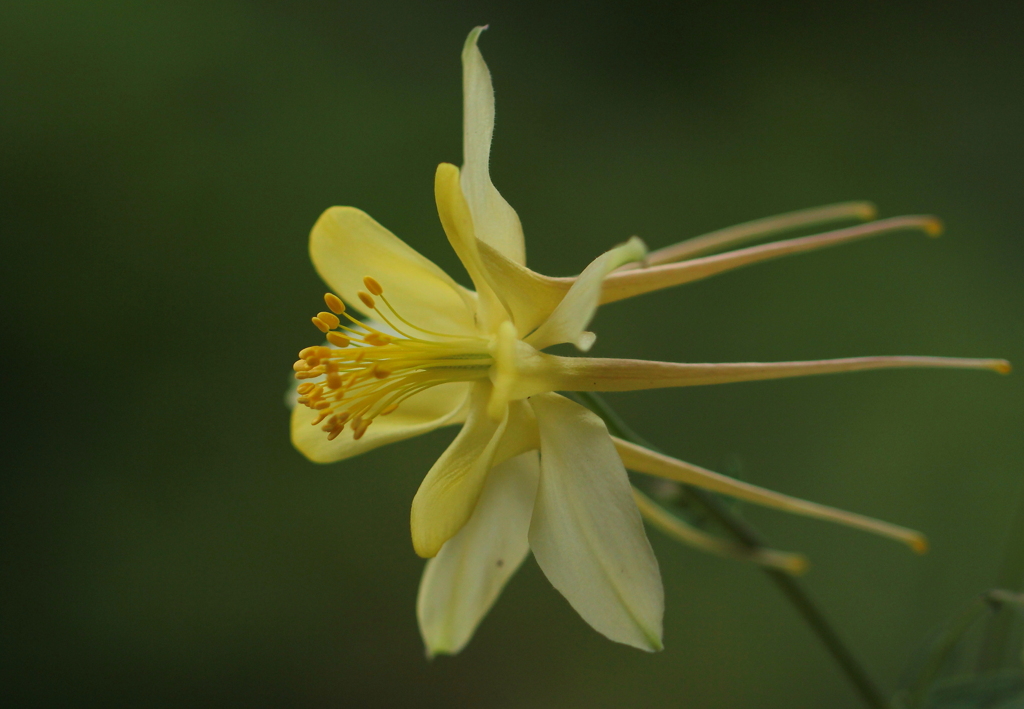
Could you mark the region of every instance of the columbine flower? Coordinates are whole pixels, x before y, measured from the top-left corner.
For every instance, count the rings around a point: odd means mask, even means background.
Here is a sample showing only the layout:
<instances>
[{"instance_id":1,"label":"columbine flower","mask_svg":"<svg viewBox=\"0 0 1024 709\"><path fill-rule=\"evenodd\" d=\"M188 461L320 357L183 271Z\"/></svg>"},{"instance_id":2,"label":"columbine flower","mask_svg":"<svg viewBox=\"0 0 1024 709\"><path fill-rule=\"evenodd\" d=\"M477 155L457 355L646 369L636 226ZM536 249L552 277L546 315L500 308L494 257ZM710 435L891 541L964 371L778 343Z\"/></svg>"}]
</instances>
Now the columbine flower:
<instances>
[{"instance_id":1,"label":"columbine flower","mask_svg":"<svg viewBox=\"0 0 1024 709\"><path fill-rule=\"evenodd\" d=\"M527 270L520 219L489 180L488 161L493 124L493 95L489 72L477 47L480 27L471 32L464 48L464 168L441 163L435 176L435 195L441 224L476 288L469 291L361 211L345 206L327 210L312 229L309 252L319 273L334 291L324 297L328 309L312 319L330 344L305 348L295 365L300 397L291 422L294 444L311 460L330 463L446 425L462 423L462 430L425 477L412 503L411 524L414 549L429 560L421 586L417 612L429 653L458 652L531 549L546 576L590 625L611 639L651 651L661 648L663 594L658 565L647 539L623 462L636 470L707 487L748 500L848 523L915 543L921 539L911 531L762 490L613 439L598 416L554 391L621 391L754 380L889 367L951 367L1004 370L1004 361L910 357L876 357L808 362L719 364L691 364L554 356L542 350L567 341L586 352L596 337L586 329L598 305L712 275L741 265L902 228L935 229L931 218L909 217L697 259L691 257L790 227L851 215L848 207L790 216L766 225L747 226L649 255L635 237L598 257L576 278L550 278ZM344 303L368 319L351 317Z\"/></svg>"}]
</instances>

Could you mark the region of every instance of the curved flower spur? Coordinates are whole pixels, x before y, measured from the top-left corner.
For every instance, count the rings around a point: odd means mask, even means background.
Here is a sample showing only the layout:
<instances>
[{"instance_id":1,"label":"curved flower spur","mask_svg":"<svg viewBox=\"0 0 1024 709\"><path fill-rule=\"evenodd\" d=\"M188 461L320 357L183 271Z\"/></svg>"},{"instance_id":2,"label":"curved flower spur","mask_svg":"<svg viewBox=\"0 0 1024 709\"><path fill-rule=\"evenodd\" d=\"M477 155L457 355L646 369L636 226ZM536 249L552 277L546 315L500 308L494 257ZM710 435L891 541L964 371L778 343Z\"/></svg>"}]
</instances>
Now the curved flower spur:
<instances>
[{"instance_id":1,"label":"curved flower spur","mask_svg":"<svg viewBox=\"0 0 1024 709\"><path fill-rule=\"evenodd\" d=\"M625 468L678 481L768 506L838 522L892 537L923 550L923 536L911 530L764 490L612 438L599 416L555 391L621 391L688 386L895 367L934 367L1010 371L1005 360L922 357L869 357L803 362L718 364L689 364L549 355L543 349L565 342L587 352L596 337L586 329L599 305L703 278L744 265L899 230L914 229L935 235L940 225L933 217L899 217L807 237L707 255L790 230L874 215L869 204L853 203L800 212L735 227L649 254L637 237L598 256L577 278L550 278L527 269L520 219L489 180L488 162L495 110L490 75L477 46L480 27L471 31L463 50L464 112L464 167L442 163L435 174L435 198L443 229L473 282L474 290L466 289L359 209L333 206L320 217L310 235L310 253L316 269L333 291L324 297L327 309L312 319L329 344L303 348L293 369L301 383L292 419L293 444L313 462L334 462L447 425L462 423L461 431L425 477L412 503L411 525L414 550L428 560L418 596L418 618L429 654L459 652L511 576L531 550L549 580L591 626L610 639L650 651L662 648L663 592L658 565L644 531L641 510L652 522L684 539L689 535L631 487Z\"/></svg>"}]
</instances>

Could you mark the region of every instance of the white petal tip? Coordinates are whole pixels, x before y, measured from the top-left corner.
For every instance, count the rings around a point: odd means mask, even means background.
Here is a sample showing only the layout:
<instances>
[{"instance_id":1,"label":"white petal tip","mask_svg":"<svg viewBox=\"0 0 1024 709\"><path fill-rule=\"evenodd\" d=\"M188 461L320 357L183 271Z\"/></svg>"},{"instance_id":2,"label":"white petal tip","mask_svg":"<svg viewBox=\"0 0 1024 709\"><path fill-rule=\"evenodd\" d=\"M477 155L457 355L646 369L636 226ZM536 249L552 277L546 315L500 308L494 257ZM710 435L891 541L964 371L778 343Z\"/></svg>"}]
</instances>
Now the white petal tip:
<instances>
[{"instance_id":1,"label":"white petal tip","mask_svg":"<svg viewBox=\"0 0 1024 709\"><path fill-rule=\"evenodd\" d=\"M586 352L591 349L596 340L596 334L590 331L583 331L575 341L574 344L579 351Z\"/></svg>"}]
</instances>

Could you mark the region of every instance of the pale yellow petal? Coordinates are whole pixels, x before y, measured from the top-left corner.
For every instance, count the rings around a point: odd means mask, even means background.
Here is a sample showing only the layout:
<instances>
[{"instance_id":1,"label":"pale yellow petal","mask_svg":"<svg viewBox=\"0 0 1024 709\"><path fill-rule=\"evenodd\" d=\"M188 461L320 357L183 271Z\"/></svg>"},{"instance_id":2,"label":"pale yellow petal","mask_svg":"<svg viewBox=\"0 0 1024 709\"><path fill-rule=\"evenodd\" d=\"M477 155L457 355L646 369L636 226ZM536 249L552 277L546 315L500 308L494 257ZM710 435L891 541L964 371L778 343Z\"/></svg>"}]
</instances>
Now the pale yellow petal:
<instances>
[{"instance_id":1,"label":"pale yellow petal","mask_svg":"<svg viewBox=\"0 0 1024 709\"><path fill-rule=\"evenodd\" d=\"M539 350L565 341L576 345L579 350L587 351L593 342L593 336L585 331L596 311L601 298L603 283L606 275L623 264L641 259L647 251L641 239L634 237L626 242L606 252L593 261L575 281L570 289L548 318L525 340Z\"/></svg>"},{"instance_id":2,"label":"pale yellow petal","mask_svg":"<svg viewBox=\"0 0 1024 709\"><path fill-rule=\"evenodd\" d=\"M404 318L420 327L445 334L470 336L476 333L473 317L476 306L476 296L455 282L441 269L406 244L362 211L351 207L332 207L323 213L314 226L310 236L310 254L316 270L331 289L354 309L368 315L374 314L359 301L357 293L365 288L363 278L370 275L381 284L388 299Z\"/></svg>"},{"instance_id":3,"label":"pale yellow petal","mask_svg":"<svg viewBox=\"0 0 1024 709\"><path fill-rule=\"evenodd\" d=\"M486 409L491 387L489 383L473 384L470 406L464 426L454 441L432 467L422 482L413 500L411 512L411 525L413 545L418 555L428 558L436 555L444 543L457 534L470 517L476 504L502 438L508 417L496 421L487 415Z\"/></svg>"},{"instance_id":4,"label":"pale yellow petal","mask_svg":"<svg viewBox=\"0 0 1024 709\"><path fill-rule=\"evenodd\" d=\"M474 284L478 300L476 324L480 331L492 332L509 317L506 306L501 302L502 292L494 288L485 267L481 261L478 248L480 243L475 234L475 225L461 187L458 168L448 163L440 163L435 171L435 200L440 220L448 239Z\"/></svg>"},{"instance_id":5,"label":"pale yellow petal","mask_svg":"<svg viewBox=\"0 0 1024 709\"><path fill-rule=\"evenodd\" d=\"M556 394L541 394L529 400L537 417L541 446L541 476L529 535L532 552L547 577L588 624L610 639L649 651L661 649L664 597L658 565L646 536L625 469L600 418L587 409Z\"/></svg>"},{"instance_id":6,"label":"pale yellow petal","mask_svg":"<svg viewBox=\"0 0 1024 709\"><path fill-rule=\"evenodd\" d=\"M535 414L526 399L508 402L508 420L494 456L493 465L499 465L505 461L529 451L539 450L540 443Z\"/></svg>"},{"instance_id":7,"label":"pale yellow petal","mask_svg":"<svg viewBox=\"0 0 1024 709\"><path fill-rule=\"evenodd\" d=\"M392 414L377 417L359 440L354 440L350 430L346 430L332 441L328 441L327 434L320 427L311 425L320 413L301 405L293 407L291 421L291 435L294 446L314 463L329 463L358 455L383 445L416 436L444 426L459 423L465 419L471 385L464 382L456 382L437 386L410 397Z\"/></svg>"},{"instance_id":8,"label":"pale yellow petal","mask_svg":"<svg viewBox=\"0 0 1024 709\"><path fill-rule=\"evenodd\" d=\"M461 182L476 228L477 237L517 263L525 263L525 246L521 224L515 211L494 187L489 174L489 155L494 123L494 96L490 73L477 46L478 38L484 27L477 27L469 34L462 53L464 105L464 135L463 142L464 160Z\"/></svg>"},{"instance_id":9,"label":"pale yellow petal","mask_svg":"<svg viewBox=\"0 0 1024 709\"><path fill-rule=\"evenodd\" d=\"M539 464L537 452L518 456L494 467L488 475L474 512L464 527L443 545L437 556L427 561L417 597L417 618L428 656L457 653L469 642L476 628L494 604L507 582L529 553L528 533L538 484Z\"/></svg>"},{"instance_id":10,"label":"pale yellow petal","mask_svg":"<svg viewBox=\"0 0 1024 709\"><path fill-rule=\"evenodd\" d=\"M914 530L868 517L782 494L725 476L659 453L618 438L612 438L626 468L647 474L657 476L775 509L845 525L900 541L919 553L927 550L927 543L923 534Z\"/></svg>"},{"instance_id":11,"label":"pale yellow petal","mask_svg":"<svg viewBox=\"0 0 1024 709\"><path fill-rule=\"evenodd\" d=\"M507 258L495 249L480 241L478 248L480 257L495 290L501 294L502 300L512 317L519 336L524 337L535 329L550 316L574 283L574 278L552 278L536 272Z\"/></svg>"}]
</instances>

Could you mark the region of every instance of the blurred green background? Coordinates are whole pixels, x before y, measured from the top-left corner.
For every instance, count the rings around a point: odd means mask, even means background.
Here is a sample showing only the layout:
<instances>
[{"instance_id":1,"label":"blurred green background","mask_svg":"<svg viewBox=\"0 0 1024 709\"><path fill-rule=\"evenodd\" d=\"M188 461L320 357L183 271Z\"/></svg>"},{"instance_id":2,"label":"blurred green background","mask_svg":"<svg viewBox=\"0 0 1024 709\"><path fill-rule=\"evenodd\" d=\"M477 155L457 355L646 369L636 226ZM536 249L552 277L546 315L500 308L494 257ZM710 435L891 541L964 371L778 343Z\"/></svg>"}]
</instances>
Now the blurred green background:
<instances>
[{"instance_id":1,"label":"blurred green background","mask_svg":"<svg viewBox=\"0 0 1024 709\"><path fill-rule=\"evenodd\" d=\"M454 434L448 429L334 466L315 467L290 447L282 398L295 352L320 338L309 323L324 290L305 253L308 230L325 207L357 205L464 281L433 210L432 175L438 161L461 162L459 48L472 25L491 23L481 43L498 90L493 179L523 219L532 267L555 276L576 273L596 254L634 233L655 247L752 218L848 199L874 199L884 216L936 212L949 228L939 241L903 234L762 265L601 310L595 354L697 362L803 359L876 354L1003 356L1024 365L1022 19L1019 5L707 3L231 2L7 3L0 12L0 284L9 415L0 495L2 690L13 706L566 707L857 707L857 699L794 612L756 569L683 549L651 530L667 589L666 651L653 656L612 644L589 630L528 560L462 656L425 661L413 604L422 564L408 541L408 507L420 478ZM758 509L747 513L780 548L805 551L814 563L805 583L880 681L891 688L929 631L994 581L1024 469L1024 374L902 371L618 395L610 401L645 436L683 458L785 492L925 530L934 547L926 556L854 531Z\"/></svg>"}]
</instances>

